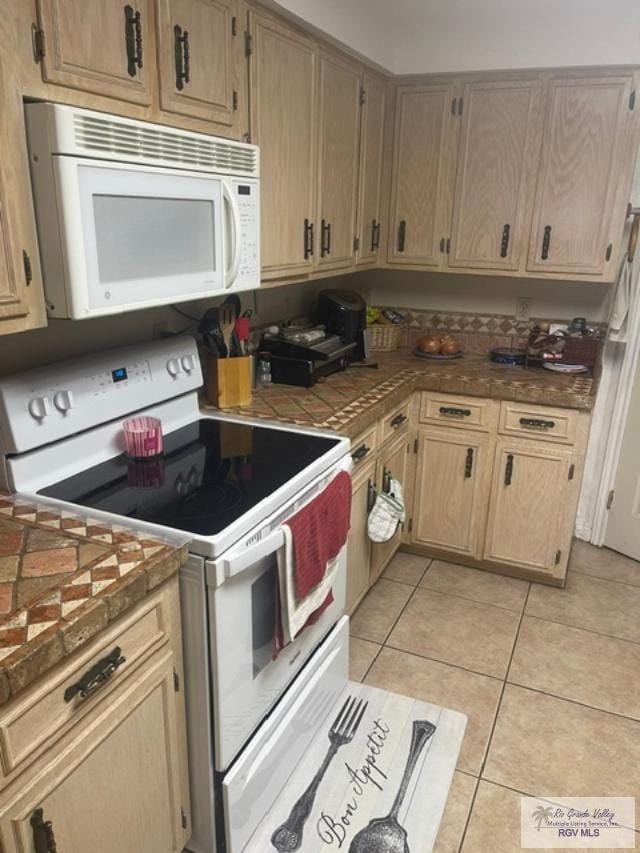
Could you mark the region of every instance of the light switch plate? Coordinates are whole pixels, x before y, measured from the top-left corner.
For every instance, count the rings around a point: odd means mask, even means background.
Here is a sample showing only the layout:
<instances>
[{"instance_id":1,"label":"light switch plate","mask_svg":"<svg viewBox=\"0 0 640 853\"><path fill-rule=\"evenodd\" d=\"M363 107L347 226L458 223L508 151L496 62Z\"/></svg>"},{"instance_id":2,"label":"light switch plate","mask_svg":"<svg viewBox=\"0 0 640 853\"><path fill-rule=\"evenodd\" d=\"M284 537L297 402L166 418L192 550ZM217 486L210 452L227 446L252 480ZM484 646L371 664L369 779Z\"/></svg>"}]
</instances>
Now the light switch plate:
<instances>
[{"instance_id":1,"label":"light switch plate","mask_svg":"<svg viewBox=\"0 0 640 853\"><path fill-rule=\"evenodd\" d=\"M532 299L527 297L520 297L516 299L515 316L515 320L518 322L528 322L531 318Z\"/></svg>"}]
</instances>

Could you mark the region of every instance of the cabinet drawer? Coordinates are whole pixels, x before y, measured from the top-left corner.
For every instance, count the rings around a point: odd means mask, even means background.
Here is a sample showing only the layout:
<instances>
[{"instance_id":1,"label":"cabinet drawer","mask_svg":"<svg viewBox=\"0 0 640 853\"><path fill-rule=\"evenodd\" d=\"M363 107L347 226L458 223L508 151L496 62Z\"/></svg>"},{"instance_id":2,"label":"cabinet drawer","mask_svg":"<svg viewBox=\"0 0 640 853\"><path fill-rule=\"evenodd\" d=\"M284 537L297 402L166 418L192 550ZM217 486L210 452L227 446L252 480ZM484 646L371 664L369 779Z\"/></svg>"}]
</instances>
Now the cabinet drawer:
<instances>
[{"instance_id":1,"label":"cabinet drawer","mask_svg":"<svg viewBox=\"0 0 640 853\"><path fill-rule=\"evenodd\" d=\"M177 587L174 583L165 586L160 592L146 599L129 614L116 622L85 649L72 655L57 668L52 676L45 676L21 697L10 703L5 711L0 710L0 761L2 770L6 776L44 746L48 747L71 726L75 726L90 711L105 700L115 687L125 681L141 659L168 641L170 628L169 595L177 596ZM121 664L116 665L108 679L88 692L84 699L74 687L94 667L108 668L107 656L124 659ZM116 649L120 649L120 655L113 654Z\"/></svg>"},{"instance_id":2,"label":"cabinet drawer","mask_svg":"<svg viewBox=\"0 0 640 853\"><path fill-rule=\"evenodd\" d=\"M351 455L353 463L353 468L352 475L356 476L363 467L365 463L373 457L377 448L377 425L376 423L362 433L355 439L351 442Z\"/></svg>"},{"instance_id":3,"label":"cabinet drawer","mask_svg":"<svg viewBox=\"0 0 640 853\"><path fill-rule=\"evenodd\" d=\"M508 402L503 402L501 406L499 425L499 432L504 435L524 437L571 445L575 444L577 422L579 413L575 410L550 408L541 406Z\"/></svg>"},{"instance_id":4,"label":"cabinet drawer","mask_svg":"<svg viewBox=\"0 0 640 853\"><path fill-rule=\"evenodd\" d=\"M490 399L462 397L445 394L436 394L429 392L422 393L419 417L420 423L426 423L451 426L457 428L488 432L495 427L497 420L497 403Z\"/></svg>"},{"instance_id":5,"label":"cabinet drawer","mask_svg":"<svg viewBox=\"0 0 640 853\"><path fill-rule=\"evenodd\" d=\"M381 421L380 446L397 434L404 428L406 428L409 422L409 413L410 401L408 398L403 405L394 410L391 414L387 416Z\"/></svg>"}]
</instances>

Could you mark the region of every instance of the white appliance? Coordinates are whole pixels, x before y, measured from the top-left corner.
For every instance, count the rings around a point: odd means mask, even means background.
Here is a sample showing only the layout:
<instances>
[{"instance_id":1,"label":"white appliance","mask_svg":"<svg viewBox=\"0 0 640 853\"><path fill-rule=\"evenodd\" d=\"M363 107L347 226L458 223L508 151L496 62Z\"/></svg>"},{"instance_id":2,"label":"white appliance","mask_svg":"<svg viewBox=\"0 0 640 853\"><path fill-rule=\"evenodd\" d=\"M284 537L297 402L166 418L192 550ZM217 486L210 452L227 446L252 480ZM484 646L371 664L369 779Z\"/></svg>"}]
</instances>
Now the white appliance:
<instances>
[{"instance_id":1,"label":"white appliance","mask_svg":"<svg viewBox=\"0 0 640 853\"><path fill-rule=\"evenodd\" d=\"M50 102L25 104L31 173L48 312L51 316L76 319L99 316L256 288L260 285L259 154L257 146Z\"/></svg>"},{"instance_id":2,"label":"white appliance","mask_svg":"<svg viewBox=\"0 0 640 853\"><path fill-rule=\"evenodd\" d=\"M40 503L88 512L89 516L140 527L159 536L190 540L190 558L180 574L192 806L192 839L187 849L200 853L249 851L248 841L303 756L326 713L347 683L348 635L345 615L346 549L341 552L331 606L273 661L276 559L283 542L280 523L320 492L338 471L351 469L350 442L332 433L199 412L198 391L202 378L194 339L178 338L107 352L19 374L0 381L0 485ZM135 411L160 417L165 435L164 479L154 488L137 488L134 466L125 458L121 420Z\"/></svg>"}]
</instances>

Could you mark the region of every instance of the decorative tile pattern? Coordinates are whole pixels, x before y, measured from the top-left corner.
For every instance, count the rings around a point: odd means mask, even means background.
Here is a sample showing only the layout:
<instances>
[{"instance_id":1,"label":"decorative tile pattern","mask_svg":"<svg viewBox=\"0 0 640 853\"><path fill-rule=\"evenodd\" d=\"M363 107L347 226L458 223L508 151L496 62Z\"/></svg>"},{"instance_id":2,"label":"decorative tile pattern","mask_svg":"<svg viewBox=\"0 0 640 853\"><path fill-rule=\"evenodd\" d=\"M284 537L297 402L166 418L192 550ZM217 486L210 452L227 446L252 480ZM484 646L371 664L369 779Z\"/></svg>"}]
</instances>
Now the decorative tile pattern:
<instances>
[{"instance_id":1,"label":"decorative tile pattern","mask_svg":"<svg viewBox=\"0 0 640 853\"><path fill-rule=\"evenodd\" d=\"M181 548L148 538L121 525L112 525L67 511L53 511L49 505L36 505L17 497L0 494L0 684L10 684L10 689L0 690L0 704L28 684L65 654L69 654L103 627L177 570L186 557L186 545Z\"/></svg>"},{"instance_id":2,"label":"decorative tile pattern","mask_svg":"<svg viewBox=\"0 0 640 853\"><path fill-rule=\"evenodd\" d=\"M372 354L379 366L377 370L354 367L330 376L310 389L284 385L274 385L256 390L252 404L234 412L258 418L332 430L352 438L403 401L413 390L426 390L552 405L588 410L594 407L597 381L592 378L559 375L537 368L507 367L489 362L485 355L467 353L463 358L447 362L435 362L417 358L407 351ZM203 402L203 408L213 408L210 404Z\"/></svg>"}]
</instances>

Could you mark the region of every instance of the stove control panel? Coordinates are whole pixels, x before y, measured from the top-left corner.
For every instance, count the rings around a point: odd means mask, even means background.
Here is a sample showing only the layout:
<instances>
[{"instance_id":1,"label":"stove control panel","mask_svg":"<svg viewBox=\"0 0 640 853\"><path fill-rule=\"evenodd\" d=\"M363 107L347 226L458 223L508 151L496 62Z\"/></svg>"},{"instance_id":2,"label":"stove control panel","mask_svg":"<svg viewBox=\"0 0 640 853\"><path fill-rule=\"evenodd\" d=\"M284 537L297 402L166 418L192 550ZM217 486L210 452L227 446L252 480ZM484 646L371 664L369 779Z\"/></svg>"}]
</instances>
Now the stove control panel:
<instances>
[{"instance_id":1,"label":"stove control panel","mask_svg":"<svg viewBox=\"0 0 640 853\"><path fill-rule=\"evenodd\" d=\"M0 445L4 453L21 453L137 411L198 389L202 384L202 375L195 339L187 337L175 338L101 353L25 372L0 380Z\"/></svg>"}]
</instances>

